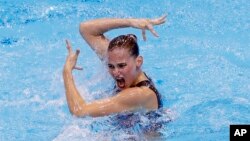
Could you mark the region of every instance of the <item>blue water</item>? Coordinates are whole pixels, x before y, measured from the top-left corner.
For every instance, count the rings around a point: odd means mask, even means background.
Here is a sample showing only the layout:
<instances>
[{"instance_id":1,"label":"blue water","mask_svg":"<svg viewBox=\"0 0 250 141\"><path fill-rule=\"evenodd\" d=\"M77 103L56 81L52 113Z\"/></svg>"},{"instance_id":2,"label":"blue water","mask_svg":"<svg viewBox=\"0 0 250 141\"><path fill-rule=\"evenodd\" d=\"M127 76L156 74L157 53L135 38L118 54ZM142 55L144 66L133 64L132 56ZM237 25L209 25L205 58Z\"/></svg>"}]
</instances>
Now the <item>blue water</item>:
<instances>
[{"instance_id":1,"label":"blue water","mask_svg":"<svg viewBox=\"0 0 250 141\"><path fill-rule=\"evenodd\" d=\"M250 46L249 42L250 36L250 17L249 13L250 3L246 0L173 0L130 0L126 1L108 0L77 0L73 1L63 0L46 0L42 1L28 0L0 0L0 141L17 141L38 140L45 141L52 140L57 141L66 140L127 140L133 138L137 140L191 140L212 140L225 141L229 140L229 124L250 124ZM84 67L84 71L75 71L74 73L77 85L88 101L109 96L105 91L112 87L112 82L102 63L82 39L79 33L78 28L81 21L105 17L121 17L152 18L160 16L166 13L168 14L168 21L163 25L155 27L161 38L155 38L148 32L148 42L143 41L139 30L130 28L116 30L106 34L111 38L121 34L134 33L138 36L141 53L144 57L144 69L153 79L164 98L165 108L171 111L165 116L174 119L161 130L163 137L150 139L134 132L130 133L120 130L115 130L108 122L109 117L94 118L75 118L70 115L66 102L62 77L62 69L67 53L64 40L68 39L72 42L74 49L80 48L81 52L78 64Z\"/></svg>"}]
</instances>

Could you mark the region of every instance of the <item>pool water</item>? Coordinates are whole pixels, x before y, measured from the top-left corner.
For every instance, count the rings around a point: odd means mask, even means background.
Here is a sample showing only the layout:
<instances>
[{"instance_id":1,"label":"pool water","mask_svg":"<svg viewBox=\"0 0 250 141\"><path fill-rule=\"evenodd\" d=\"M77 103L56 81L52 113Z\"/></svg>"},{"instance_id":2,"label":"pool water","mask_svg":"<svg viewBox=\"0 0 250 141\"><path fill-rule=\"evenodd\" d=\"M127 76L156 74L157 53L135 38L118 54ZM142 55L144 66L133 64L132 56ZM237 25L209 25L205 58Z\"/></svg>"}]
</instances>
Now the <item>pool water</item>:
<instances>
[{"instance_id":1,"label":"pool water","mask_svg":"<svg viewBox=\"0 0 250 141\"><path fill-rule=\"evenodd\" d=\"M250 47L249 43L250 35L250 18L249 14L250 4L247 0L226 0L222 1L210 0L188 0L184 1L178 0L173 1L167 0L146 0L142 1L136 0L121 1L111 0L50 0L39 1L31 0L0 0L0 137L1 141L14 141L38 140L45 141L52 140L56 141L83 140L93 141L98 140L181 140L212 140L225 141L229 140L229 124L250 124ZM110 38L120 34L134 33L138 36L141 53L144 57L144 64L143 68L152 78L164 99L164 108L169 111L164 117L173 119L161 129L162 137L150 137L142 136L135 128L130 131L115 128L110 123L110 117L90 118L76 118L71 116L68 110L64 89L62 75L62 70L67 52L65 48L65 39L69 39L73 45L74 49L81 48L78 64L84 67L84 71L74 71L77 86L87 101L110 96L106 91L112 88L112 81L105 68L94 53L81 38L78 30L80 21L106 17L134 18L152 18L161 16L166 13L168 14L168 21L163 25L154 28L161 37L155 38L147 31L148 40L143 42L140 30L130 28L111 31L106 34Z\"/></svg>"}]
</instances>

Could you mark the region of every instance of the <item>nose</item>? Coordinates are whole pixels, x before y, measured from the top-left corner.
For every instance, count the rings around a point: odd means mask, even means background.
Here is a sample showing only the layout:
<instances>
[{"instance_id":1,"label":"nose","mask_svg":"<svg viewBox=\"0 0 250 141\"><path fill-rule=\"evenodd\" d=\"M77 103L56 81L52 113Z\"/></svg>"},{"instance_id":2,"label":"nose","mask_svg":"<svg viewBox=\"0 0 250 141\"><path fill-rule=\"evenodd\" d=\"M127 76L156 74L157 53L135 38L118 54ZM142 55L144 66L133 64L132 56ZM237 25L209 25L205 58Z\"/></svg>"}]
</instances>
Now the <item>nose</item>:
<instances>
[{"instance_id":1,"label":"nose","mask_svg":"<svg viewBox=\"0 0 250 141\"><path fill-rule=\"evenodd\" d=\"M120 70L116 67L115 67L112 72L113 76L116 77L120 75Z\"/></svg>"}]
</instances>

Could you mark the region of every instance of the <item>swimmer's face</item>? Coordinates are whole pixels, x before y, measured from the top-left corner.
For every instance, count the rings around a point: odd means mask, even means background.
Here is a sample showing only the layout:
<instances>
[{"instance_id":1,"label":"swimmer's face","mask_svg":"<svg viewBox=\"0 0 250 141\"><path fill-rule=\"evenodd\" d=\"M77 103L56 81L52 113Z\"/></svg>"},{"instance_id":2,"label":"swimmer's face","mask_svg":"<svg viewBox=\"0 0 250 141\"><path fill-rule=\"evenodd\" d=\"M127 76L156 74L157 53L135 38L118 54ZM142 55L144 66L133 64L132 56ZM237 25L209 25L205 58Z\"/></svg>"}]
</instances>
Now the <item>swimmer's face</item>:
<instances>
[{"instance_id":1,"label":"swimmer's face","mask_svg":"<svg viewBox=\"0 0 250 141\"><path fill-rule=\"evenodd\" d=\"M137 77L138 73L138 69L139 70L141 66L140 59L138 58L142 58L140 56L138 57L131 56L128 50L129 49L121 48L117 48L111 51L108 51L107 57L108 55L108 64L109 72L115 80L118 88L123 89L130 87L133 83Z\"/></svg>"}]
</instances>

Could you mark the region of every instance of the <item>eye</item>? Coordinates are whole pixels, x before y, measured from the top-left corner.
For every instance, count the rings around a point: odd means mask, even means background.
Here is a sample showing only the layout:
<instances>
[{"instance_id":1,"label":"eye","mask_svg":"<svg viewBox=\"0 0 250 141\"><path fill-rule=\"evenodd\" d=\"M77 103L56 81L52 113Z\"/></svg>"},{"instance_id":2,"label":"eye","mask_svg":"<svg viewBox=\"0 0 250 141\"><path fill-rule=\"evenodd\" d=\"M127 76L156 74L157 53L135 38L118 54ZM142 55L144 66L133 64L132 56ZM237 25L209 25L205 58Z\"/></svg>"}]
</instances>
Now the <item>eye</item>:
<instances>
[{"instance_id":1,"label":"eye","mask_svg":"<svg viewBox=\"0 0 250 141\"><path fill-rule=\"evenodd\" d=\"M117 67L120 69L122 69L126 66L128 65L125 63L120 63L122 64L118 64Z\"/></svg>"},{"instance_id":2,"label":"eye","mask_svg":"<svg viewBox=\"0 0 250 141\"><path fill-rule=\"evenodd\" d=\"M108 64L108 68L110 69L114 69L114 65Z\"/></svg>"}]
</instances>

